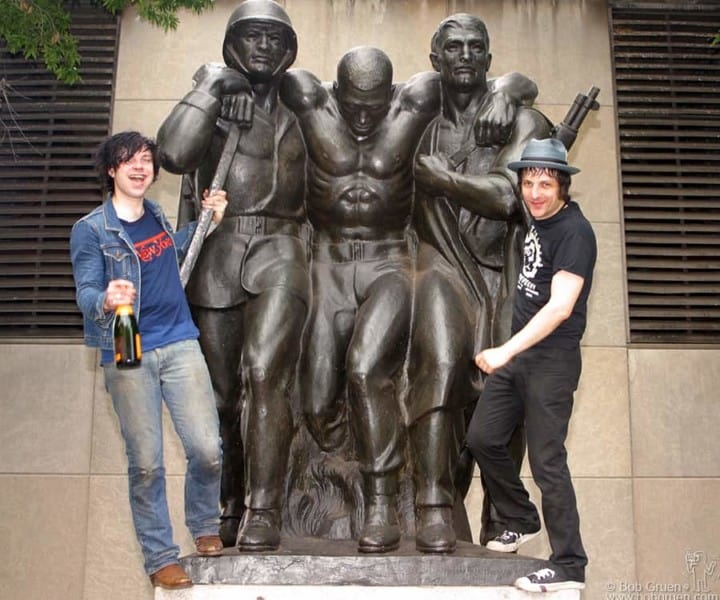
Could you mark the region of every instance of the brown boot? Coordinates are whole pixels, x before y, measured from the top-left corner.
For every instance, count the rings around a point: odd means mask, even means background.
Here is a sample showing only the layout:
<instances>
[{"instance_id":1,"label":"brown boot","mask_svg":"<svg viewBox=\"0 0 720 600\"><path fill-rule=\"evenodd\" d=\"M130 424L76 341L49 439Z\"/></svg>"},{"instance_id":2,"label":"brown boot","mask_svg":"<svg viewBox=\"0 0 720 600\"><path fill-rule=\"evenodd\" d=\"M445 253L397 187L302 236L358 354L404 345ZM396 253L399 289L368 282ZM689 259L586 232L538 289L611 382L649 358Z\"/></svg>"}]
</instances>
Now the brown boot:
<instances>
[{"instance_id":1,"label":"brown boot","mask_svg":"<svg viewBox=\"0 0 720 600\"><path fill-rule=\"evenodd\" d=\"M280 513L279 509L254 509L248 508L245 513L243 519L237 539L237 546L240 551L266 551L279 549L280 541Z\"/></svg>"},{"instance_id":2,"label":"brown boot","mask_svg":"<svg viewBox=\"0 0 720 600\"><path fill-rule=\"evenodd\" d=\"M171 590L188 588L192 586L192 581L182 567L177 563L173 563L162 568L156 572L150 575L150 580L153 586Z\"/></svg>"},{"instance_id":3,"label":"brown boot","mask_svg":"<svg viewBox=\"0 0 720 600\"><path fill-rule=\"evenodd\" d=\"M197 553L202 556L210 557L221 556L223 549L223 544L220 537L216 535L199 536L195 541Z\"/></svg>"},{"instance_id":4,"label":"brown boot","mask_svg":"<svg viewBox=\"0 0 720 600\"><path fill-rule=\"evenodd\" d=\"M431 553L453 553L456 548L456 534L454 530L452 518L452 508L447 506L424 506L418 508L416 547L420 552Z\"/></svg>"}]
</instances>

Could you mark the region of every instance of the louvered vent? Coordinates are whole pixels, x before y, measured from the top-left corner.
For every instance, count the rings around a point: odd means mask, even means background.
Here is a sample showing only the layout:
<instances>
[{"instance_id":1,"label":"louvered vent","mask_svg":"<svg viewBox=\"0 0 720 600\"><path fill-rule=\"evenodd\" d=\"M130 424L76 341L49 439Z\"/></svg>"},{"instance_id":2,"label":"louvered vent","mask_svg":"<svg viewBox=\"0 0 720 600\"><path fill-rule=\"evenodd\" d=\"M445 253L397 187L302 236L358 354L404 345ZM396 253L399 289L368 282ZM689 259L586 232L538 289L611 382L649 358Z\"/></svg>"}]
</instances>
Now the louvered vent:
<instances>
[{"instance_id":1,"label":"louvered vent","mask_svg":"<svg viewBox=\"0 0 720 600\"><path fill-rule=\"evenodd\" d=\"M73 338L82 336L82 318L75 304L69 249L69 237L72 224L101 201L98 179L93 167L95 150L110 130L114 74L119 21L102 9L74 4L72 10L72 31L79 41L83 82L73 87L60 83L40 64L9 53L4 43L0 43L0 73L4 94L0 94L0 338Z\"/></svg>"},{"instance_id":2,"label":"louvered vent","mask_svg":"<svg viewBox=\"0 0 720 600\"><path fill-rule=\"evenodd\" d=\"M614 2L610 4L618 118L629 303L630 337L632 343L720 343L720 46L711 45L720 28L720 2Z\"/></svg>"}]
</instances>

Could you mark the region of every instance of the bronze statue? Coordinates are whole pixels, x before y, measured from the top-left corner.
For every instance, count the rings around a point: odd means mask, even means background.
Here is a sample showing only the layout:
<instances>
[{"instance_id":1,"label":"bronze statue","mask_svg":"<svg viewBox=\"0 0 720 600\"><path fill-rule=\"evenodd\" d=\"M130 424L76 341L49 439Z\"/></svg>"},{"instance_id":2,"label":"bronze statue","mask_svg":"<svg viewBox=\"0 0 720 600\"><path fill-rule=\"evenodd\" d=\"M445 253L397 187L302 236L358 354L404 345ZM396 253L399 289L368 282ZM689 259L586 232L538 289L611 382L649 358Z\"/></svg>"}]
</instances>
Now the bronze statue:
<instances>
[{"instance_id":1,"label":"bronze statue","mask_svg":"<svg viewBox=\"0 0 720 600\"><path fill-rule=\"evenodd\" d=\"M347 435L344 428L348 423L355 441L365 492L365 519L359 541L360 552L384 552L398 547L401 532L396 511L399 472L404 463L401 412L394 381L404 363L410 327L413 271L407 230L412 208L412 160L414 148L426 125L439 108L437 94L427 94L427 88L437 83L425 73L402 85L393 86L391 60L379 49L360 46L347 52L339 62L335 84L322 84L314 75L302 70L287 72L280 92L284 101L297 115L308 150L308 216L313 229L312 262L313 300L308 326L306 346L300 371L302 401L307 425L320 447L327 451L338 448ZM345 406L340 400L346 384L349 419L344 418Z\"/></svg>"},{"instance_id":2,"label":"bronze statue","mask_svg":"<svg viewBox=\"0 0 720 600\"><path fill-rule=\"evenodd\" d=\"M186 289L210 369L220 417L224 454L221 533L225 544L256 551L278 548L289 449L295 432L291 407L297 360L301 360L299 392L303 422L321 451L333 454L351 441L362 477L363 522L358 534L360 552L384 552L397 548L401 533L397 507L401 471L412 467L417 509L417 548L425 552L452 552L456 538L450 511L455 497L454 472L464 427L463 408L478 396L471 377L476 329L482 341L488 339L508 256L501 247L511 238L509 223L522 223L516 204L514 181L502 167L518 154L536 113L515 105L532 101L537 93L533 83L518 74L487 81L487 33L461 15L444 21L433 40L433 72L419 74L403 84L392 84L392 63L381 49L354 47L339 60L336 83L323 83L305 70L286 71L296 58L297 40L286 12L272 0L245 0L230 17L223 44L224 65L206 64L195 73L194 87L172 111L157 134L164 168L184 175L179 221L195 217L203 190L223 172L229 202L224 221L202 248ZM407 405L401 407L400 386L408 384L405 369L412 332ZM411 453L407 464L406 416L409 420ZM422 156L413 164L419 140ZM413 166L419 191L414 198ZM312 255L312 287L307 255Z\"/></svg>"},{"instance_id":3,"label":"bronze statue","mask_svg":"<svg viewBox=\"0 0 720 600\"><path fill-rule=\"evenodd\" d=\"M163 167L174 173L193 173L184 178L184 200L180 208L180 221L196 210L199 194L208 186L223 155L230 151L232 160L224 187L229 201L223 222L203 246L186 290L201 335L200 341L210 369L220 417L224 456L222 498L223 540L226 545L236 544L242 550L267 550L279 547L281 513L289 446L293 428L289 395L293 384L309 299L309 281L305 203L305 152L301 133L293 114L279 100L278 89L283 74L296 58L297 38L285 9L271 0L246 0L230 15L223 44L224 65L203 65L194 76L195 85L164 121L158 135ZM237 125L243 127L236 147L225 148L227 137Z\"/></svg>"},{"instance_id":4,"label":"bronze statue","mask_svg":"<svg viewBox=\"0 0 720 600\"><path fill-rule=\"evenodd\" d=\"M429 121L440 111L439 76L435 73L420 73L404 84L393 84L391 60L379 49L359 46L346 53L339 62L336 83L324 84L307 71L289 71L282 82L281 97L297 115L308 150L308 216L313 229L312 264L313 300L300 372L302 401L306 423L319 446L327 452L339 449L352 432L363 480L365 515L359 538L360 552L384 552L397 548L401 533L396 510L400 471L404 464L404 428L398 394L398 378L405 362L411 319L414 278L414 242L410 227L413 205L412 165L416 146ZM448 431L431 430L426 447L416 446L416 453L433 451L432 444L448 445ZM453 545L417 545L420 549L436 553L454 550ZM519 86L517 80L505 81L510 88ZM498 117L494 114L481 124L485 125ZM430 461L418 461L422 469ZM342 400L347 385L347 404ZM484 104L488 113L495 107Z\"/></svg>"},{"instance_id":5,"label":"bronze statue","mask_svg":"<svg viewBox=\"0 0 720 600\"><path fill-rule=\"evenodd\" d=\"M431 64L441 77L442 111L429 125L419 146L415 172L417 191L414 223L420 242L417 263L416 308L409 368L409 429L416 469L418 521L417 546L427 551L450 551L455 543L451 512L456 492L456 474L468 407L472 408L482 383L471 359L479 349L506 338L509 332L508 313L502 310L511 294L521 260L524 231L523 213L514 173L507 169L507 163L518 158L526 142L533 137L548 137L551 128L545 116L527 107L520 107L506 130L486 128L477 118L485 112L497 83L486 79L491 60L488 32L482 20L461 12L442 21L431 41ZM534 85L525 80L525 93L519 95L529 106L537 93ZM495 533L487 497L483 517L483 529ZM521 439L515 453L519 468L523 450Z\"/></svg>"}]
</instances>

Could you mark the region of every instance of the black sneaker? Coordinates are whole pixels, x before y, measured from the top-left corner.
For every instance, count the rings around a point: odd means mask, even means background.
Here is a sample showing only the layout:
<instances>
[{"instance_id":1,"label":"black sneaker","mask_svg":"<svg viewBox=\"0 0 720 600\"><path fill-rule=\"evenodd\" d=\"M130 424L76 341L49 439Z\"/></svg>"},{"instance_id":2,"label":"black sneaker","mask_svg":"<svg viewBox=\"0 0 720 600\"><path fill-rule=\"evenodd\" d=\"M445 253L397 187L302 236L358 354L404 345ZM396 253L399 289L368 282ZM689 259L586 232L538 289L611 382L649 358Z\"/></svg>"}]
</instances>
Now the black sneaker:
<instances>
[{"instance_id":1,"label":"black sneaker","mask_svg":"<svg viewBox=\"0 0 720 600\"><path fill-rule=\"evenodd\" d=\"M508 553L517 551L521 545L537 536L541 532L539 531L531 533L522 533L505 530L501 535L488 542L486 546L489 550Z\"/></svg>"},{"instance_id":2,"label":"black sneaker","mask_svg":"<svg viewBox=\"0 0 720 600\"><path fill-rule=\"evenodd\" d=\"M519 578L514 582L514 586L519 589L530 592L548 592L560 590L571 589L581 590L585 588L585 583L568 579L551 568L543 568L524 577Z\"/></svg>"}]
</instances>

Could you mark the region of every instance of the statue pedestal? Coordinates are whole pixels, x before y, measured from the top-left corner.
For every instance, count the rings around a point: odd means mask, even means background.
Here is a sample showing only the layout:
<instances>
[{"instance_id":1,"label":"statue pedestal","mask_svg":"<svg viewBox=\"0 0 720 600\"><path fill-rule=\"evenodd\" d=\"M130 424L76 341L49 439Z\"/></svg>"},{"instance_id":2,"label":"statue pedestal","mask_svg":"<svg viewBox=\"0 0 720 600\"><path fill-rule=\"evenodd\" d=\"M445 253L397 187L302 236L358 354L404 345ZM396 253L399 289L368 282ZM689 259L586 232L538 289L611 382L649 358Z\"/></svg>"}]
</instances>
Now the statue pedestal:
<instances>
[{"instance_id":1,"label":"statue pedestal","mask_svg":"<svg viewBox=\"0 0 720 600\"><path fill-rule=\"evenodd\" d=\"M266 553L241 553L234 549L226 549L221 557L204 558L193 555L181 558L182 564L197 585L187 590L172 591L156 589L155 600L307 600L353 600L372 594L373 600L446 600L449 596L456 600L537 600L538 595L517 590L512 585L517 578L548 565L547 561L511 554L503 555L466 542L459 542L455 553L448 555L430 555L416 552L413 539L404 539L399 550L387 554L367 555L358 553L355 541L339 541L314 538L284 538L280 550ZM574 590L543 594L543 600L579 600L581 592Z\"/></svg>"}]
</instances>

